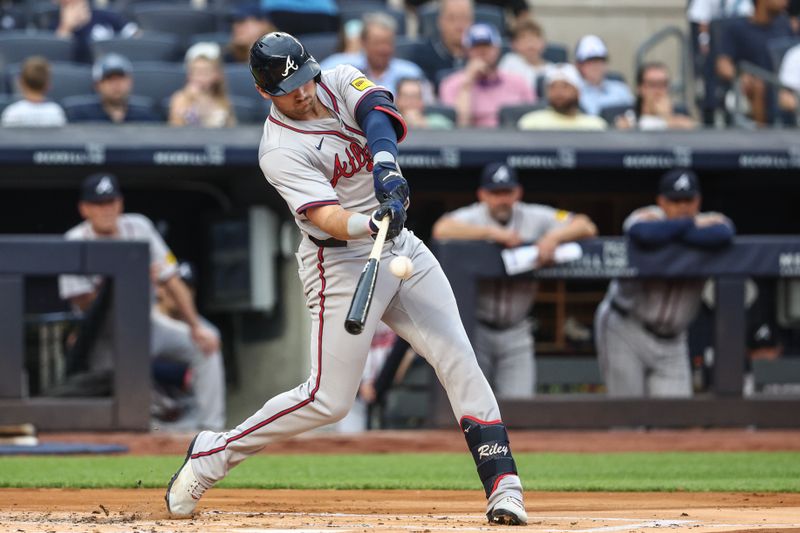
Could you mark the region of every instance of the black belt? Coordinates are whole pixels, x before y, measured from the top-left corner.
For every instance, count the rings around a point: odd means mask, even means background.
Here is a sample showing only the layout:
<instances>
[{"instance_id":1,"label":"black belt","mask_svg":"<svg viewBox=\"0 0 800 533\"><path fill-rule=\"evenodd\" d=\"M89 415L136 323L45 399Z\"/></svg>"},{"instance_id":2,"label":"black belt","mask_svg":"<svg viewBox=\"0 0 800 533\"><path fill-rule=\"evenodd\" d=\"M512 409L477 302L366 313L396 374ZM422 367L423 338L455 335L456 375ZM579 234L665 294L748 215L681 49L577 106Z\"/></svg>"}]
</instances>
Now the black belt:
<instances>
[{"instance_id":1,"label":"black belt","mask_svg":"<svg viewBox=\"0 0 800 533\"><path fill-rule=\"evenodd\" d=\"M632 316L629 310L624 308L616 301L612 299L610 302L611 309L621 316L626 318L630 318L638 323L649 333L655 337L664 340L673 340L678 337L679 334L667 334L659 332L652 326L641 321Z\"/></svg>"},{"instance_id":2,"label":"black belt","mask_svg":"<svg viewBox=\"0 0 800 533\"><path fill-rule=\"evenodd\" d=\"M317 245L319 247L347 247L347 241L336 239L335 238L321 239L316 238L310 235L308 235L310 241Z\"/></svg>"}]
</instances>

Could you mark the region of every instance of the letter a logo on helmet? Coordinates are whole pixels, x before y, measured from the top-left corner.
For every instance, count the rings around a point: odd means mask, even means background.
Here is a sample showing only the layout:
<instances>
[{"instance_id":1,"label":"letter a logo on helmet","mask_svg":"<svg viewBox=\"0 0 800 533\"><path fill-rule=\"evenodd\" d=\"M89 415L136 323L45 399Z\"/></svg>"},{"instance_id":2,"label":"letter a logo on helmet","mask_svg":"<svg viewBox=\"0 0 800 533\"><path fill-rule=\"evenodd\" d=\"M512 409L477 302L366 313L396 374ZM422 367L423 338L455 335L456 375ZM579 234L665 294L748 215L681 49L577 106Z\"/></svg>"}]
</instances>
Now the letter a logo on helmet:
<instances>
[{"instance_id":1,"label":"letter a logo on helmet","mask_svg":"<svg viewBox=\"0 0 800 533\"><path fill-rule=\"evenodd\" d=\"M286 77L290 70L297 71L298 67L292 60L291 56L287 56L286 61L286 65L284 70L282 74L283 77Z\"/></svg>"},{"instance_id":2,"label":"letter a logo on helmet","mask_svg":"<svg viewBox=\"0 0 800 533\"><path fill-rule=\"evenodd\" d=\"M296 38L289 34L282 32L273 32L265 35L255 42L251 48L249 64L256 85L269 95L276 96L281 96L289 93L319 76L321 72L320 66L314 58Z\"/></svg>"}]
</instances>

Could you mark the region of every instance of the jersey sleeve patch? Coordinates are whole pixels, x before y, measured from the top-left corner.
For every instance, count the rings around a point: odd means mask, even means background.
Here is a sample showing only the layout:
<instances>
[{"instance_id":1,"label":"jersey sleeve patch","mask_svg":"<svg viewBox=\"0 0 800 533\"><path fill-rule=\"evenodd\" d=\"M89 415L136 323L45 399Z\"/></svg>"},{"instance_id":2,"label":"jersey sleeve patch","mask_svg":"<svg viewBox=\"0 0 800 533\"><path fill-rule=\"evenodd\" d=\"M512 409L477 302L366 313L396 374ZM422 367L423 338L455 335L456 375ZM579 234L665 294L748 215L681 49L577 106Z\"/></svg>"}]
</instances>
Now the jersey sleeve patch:
<instances>
[{"instance_id":1,"label":"jersey sleeve patch","mask_svg":"<svg viewBox=\"0 0 800 533\"><path fill-rule=\"evenodd\" d=\"M352 86L359 91L363 91L371 87L375 87L375 85L372 81L367 78L362 76L357 78L351 82L351 86Z\"/></svg>"},{"instance_id":2,"label":"jersey sleeve patch","mask_svg":"<svg viewBox=\"0 0 800 533\"><path fill-rule=\"evenodd\" d=\"M555 214L555 217L558 222L563 222L567 220L571 217L572 213L568 211L564 210L557 210Z\"/></svg>"}]
</instances>

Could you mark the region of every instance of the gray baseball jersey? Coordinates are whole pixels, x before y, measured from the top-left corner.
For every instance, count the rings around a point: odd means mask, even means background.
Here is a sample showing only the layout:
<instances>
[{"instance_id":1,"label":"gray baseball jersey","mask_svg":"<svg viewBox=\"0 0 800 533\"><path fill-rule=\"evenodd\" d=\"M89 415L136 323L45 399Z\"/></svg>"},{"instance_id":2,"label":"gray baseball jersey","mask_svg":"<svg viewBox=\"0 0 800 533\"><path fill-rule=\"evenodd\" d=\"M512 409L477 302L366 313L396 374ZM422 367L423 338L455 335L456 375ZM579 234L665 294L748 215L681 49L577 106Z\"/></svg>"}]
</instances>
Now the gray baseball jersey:
<instances>
[{"instance_id":1,"label":"gray baseball jersey","mask_svg":"<svg viewBox=\"0 0 800 533\"><path fill-rule=\"evenodd\" d=\"M613 280L595 316L595 339L599 360L609 394L615 396L686 397L692 395L691 374L686 333L699 308L704 280L691 280L636 279L632 280ZM653 205L637 209L624 221L623 228L626 234L633 225L645 219L666 220L666 214L657 206Z\"/></svg>"},{"instance_id":2,"label":"gray baseball jersey","mask_svg":"<svg viewBox=\"0 0 800 533\"><path fill-rule=\"evenodd\" d=\"M499 410L491 389L481 371L460 320L453 292L435 257L419 239L406 229L384 246L381 259L385 262L400 254L410 257L414 264L414 273L405 281L393 276L386 267L379 269L368 319L361 335L350 335L343 326L357 281L374 243L371 238L348 240L346 246L321 246L308 239L309 235L319 239L330 237L306 219L305 212L309 207L338 204L349 210L368 214L376 208L371 161L364 134L359 130L353 114L357 104L371 90L380 90L359 71L346 65L323 72L315 91L324 105L335 114L335 118L309 121L291 121L273 106L265 125L260 150L260 165L269 183L277 189L290 208L303 235L297 254L300 275L312 324L310 335L311 372L307 381L296 388L269 399L259 411L227 433L200 432L191 455L192 469L201 482L209 485L223 478L230 469L268 444L341 419L348 413L356 396L370 344L379 321L383 321L431 363L446 390L456 417L471 416L483 421L500 420ZM489 509L502 497L512 495L522 498L519 477L510 474L502 479L488 501Z\"/></svg>"},{"instance_id":3,"label":"gray baseball jersey","mask_svg":"<svg viewBox=\"0 0 800 533\"><path fill-rule=\"evenodd\" d=\"M192 368L192 385L197 407L197 420L200 427L223 428L225 423L225 383L222 357L219 352L207 356L194 344L188 325L163 315L154 308L151 313L151 356L169 358L190 364ZM162 282L177 274L177 260L149 219L141 214L122 214L118 220L118 235L112 238L116 240L140 241L149 242L151 264ZM62 299L68 299L94 291L101 281L100 276L61 275L59 279L59 289ZM113 365L111 346L111 333L105 325L90 355L90 366L93 370L108 369ZM95 240L108 238L96 234L87 220L66 232L65 237L69 240ZM155 293L153 289L152 296L154 302Z\"/></svg>"},{"instance_id":4,"label":"gray baseball jersey","mask_svg":"<svg viewBox=\"0 0 800 533\"><path fill-rule=\"evenodd\" d=\"M518 278L514 279L486 279L479 282L476 316L478 320L474 334L475 350L479 363L499 398L529 398L535 393L535 379L534 342L528 317L536 295L537 283L530 279ZM568 222L571 216L569 212L543 205L518 202L514 206L508 223L503 227L515 230L525 242L535 242L550 230ZM491 215L486 204L479 202L456 210L447 215L461 222L483 226L502 226Z\"/></svg>"}]
</instances>

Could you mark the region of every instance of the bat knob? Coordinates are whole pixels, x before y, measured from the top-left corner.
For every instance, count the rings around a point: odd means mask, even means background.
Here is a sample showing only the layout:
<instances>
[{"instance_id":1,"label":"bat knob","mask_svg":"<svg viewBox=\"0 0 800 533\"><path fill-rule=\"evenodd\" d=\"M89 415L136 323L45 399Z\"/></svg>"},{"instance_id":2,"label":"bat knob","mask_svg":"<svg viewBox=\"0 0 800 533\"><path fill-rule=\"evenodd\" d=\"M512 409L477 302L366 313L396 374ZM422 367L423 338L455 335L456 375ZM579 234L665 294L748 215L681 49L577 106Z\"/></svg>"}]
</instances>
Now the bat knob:
<instances>
[{"instance_id":1,"label":"bat knob","mask_svg":"<svg viewBox=\"0 0 800 533\"><path fill-rule=\"evenodd\" d=\"M349 321L349 320L345 322L345 328L347 332L353 335L361 334L364 328L364 325L356 321Z\"/></svg>"}]
</instances>

